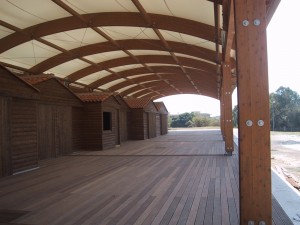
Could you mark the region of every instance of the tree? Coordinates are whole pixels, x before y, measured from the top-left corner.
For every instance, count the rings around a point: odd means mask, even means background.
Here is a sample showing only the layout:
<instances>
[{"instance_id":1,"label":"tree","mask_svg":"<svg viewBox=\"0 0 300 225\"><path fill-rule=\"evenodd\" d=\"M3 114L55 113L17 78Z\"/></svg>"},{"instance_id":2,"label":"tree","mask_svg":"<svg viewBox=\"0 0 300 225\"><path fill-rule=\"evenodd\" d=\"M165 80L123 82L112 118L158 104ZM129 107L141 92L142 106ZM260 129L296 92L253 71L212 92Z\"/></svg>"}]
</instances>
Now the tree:
<instances>
[{"instance_id":1,"label":"tree","mask_svg":"<svg viewBox=\"0 0 300 225\"><path fill-rule=\"evenodd\" d=\"M182 113L184 114L180 114L180 115L175 117L175 116L172 118L171 127L187 127L189 126L188 122L191 121L192 121L192 115L189 113Z\"/></svg>"},{"instance_id":2,"label":"tree","mask_svg":"<svg viewBox=\"0 0 300 225\"><path fill-rule=\"evenodd\" d=\"M288 87L279 87L275 93L270 93L270 110L271 126L272 130L290 130L292 131L296 129L300 129L299 119L300 103L300 97L298 93L292 90Z\"/></svg>"},{"instance_id":3,"label":"tree","mask_svg":"<svg viewBox=\"0 0 300 225\"><path fill-rule=\"evenodd\" d=\"M233 123L233 127L238 127L238 107L239 106L235 105L232 111Z\"/></svg>"}]
</instances>

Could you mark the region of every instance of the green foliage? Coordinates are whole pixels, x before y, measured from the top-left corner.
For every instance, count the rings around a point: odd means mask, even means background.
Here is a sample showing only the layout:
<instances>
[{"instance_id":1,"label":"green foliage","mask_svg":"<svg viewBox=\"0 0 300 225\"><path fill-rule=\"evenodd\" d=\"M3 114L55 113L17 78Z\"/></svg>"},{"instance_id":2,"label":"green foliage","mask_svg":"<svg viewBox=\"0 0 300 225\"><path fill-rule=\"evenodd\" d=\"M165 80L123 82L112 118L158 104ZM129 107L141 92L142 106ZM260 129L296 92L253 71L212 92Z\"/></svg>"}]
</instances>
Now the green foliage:
<instances>
[{"instance_id":1,"label":"green foliage","mask_svg":"<svg viewBox=\"0 0 300 225\"><path fill-rule=\"evenodd\" d=\"M271 130L282 131L300 131L300 97L298 93L292 90L288 87L279 87L275 93L271 93L269 97L270 111L270 122ZM234 127L238 127L238 106L235 106L233 110L233 119Z\"/></svg>"},{"instance_id":2,"label":"green foliage","mask_svg":"<svg viewBox=\"0 0 300 225\"><path fill-rule=\"evenodd\" d=\"M270 93L270 111L271 125L271 129L283 131L291 131L300 130L300 97L298 93L294 91L287 87L279 87L275 93Z\"/></svg>"},{"instance_id":3,"label":"green foliage","mask_svg":"<svg viewBox=\"0 0 300 225\"><path fill-rule=\"evenodd\" d=\"M237 105L233 108L232 112L233 118L233 127L238 127L238 106Z\"/></svg>"},{"instance_id":4,"label":"green foliage","mask_svg":"<svg viewBox=\"0 0 300 225\"><path fill-rule=\"evenodd\" d=\"M219 123L219 118L213 118L208 114L202 114L199 112L194 112L190 113L185 113L177 115L171 115L170 117L171 121L170 126L173 127L198 127L215 126L219 126L220 122Z\"/></svg>"}]
</instances>

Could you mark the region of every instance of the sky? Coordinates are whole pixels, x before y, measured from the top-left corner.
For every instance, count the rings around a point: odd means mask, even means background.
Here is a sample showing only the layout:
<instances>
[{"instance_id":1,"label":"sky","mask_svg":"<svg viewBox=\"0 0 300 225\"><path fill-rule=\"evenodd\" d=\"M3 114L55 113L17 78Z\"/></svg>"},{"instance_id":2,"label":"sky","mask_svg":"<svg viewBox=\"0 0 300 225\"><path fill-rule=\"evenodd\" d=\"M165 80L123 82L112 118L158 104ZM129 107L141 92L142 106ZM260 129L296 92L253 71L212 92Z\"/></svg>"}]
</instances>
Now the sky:
<instances>
[{"instance_id":1,"label":"sky","mask_svg":"<svg viewBox=\"0 0 300 225\"><path fill-rule=\"evenodd\" d=\"M276 91L280 86L289 87L300 94L300 33L299 29L300 17L300 11L299 13L300 4L300 0L281 0L281 1L267 29L268 55L269 90L270 93ZM203 113L208 113L212 116L216 116L220 115L220 105L219 100L203 96L195 95L175 95L158 99L158 101L163 101L165 104L170 114L178 114L186 112L199 111ZM232 95L233 105L234 107L237 103L236 94L236 89Z\"/></svg>"}]
</instances>

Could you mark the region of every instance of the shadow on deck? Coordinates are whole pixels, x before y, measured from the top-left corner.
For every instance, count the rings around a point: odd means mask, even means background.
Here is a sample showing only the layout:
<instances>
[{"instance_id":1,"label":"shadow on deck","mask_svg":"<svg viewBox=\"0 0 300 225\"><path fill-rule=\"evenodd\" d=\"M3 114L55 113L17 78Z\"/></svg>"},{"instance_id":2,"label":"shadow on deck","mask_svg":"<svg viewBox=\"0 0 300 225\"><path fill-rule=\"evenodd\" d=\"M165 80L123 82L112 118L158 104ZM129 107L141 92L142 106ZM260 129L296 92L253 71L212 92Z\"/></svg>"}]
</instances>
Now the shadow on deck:
<instances>
[{"instance_id":1,"label":"shadow on deck","mask_svg":"<svg viewBox=\"0 0 300 225\"><path fill-rule=\"evenodd\" d=\"M175 224L232 225L239 224L238 163L237 153L231 156L224 156L224 143L218 130L194 130L192 131L172 131L167 135L144 141L130 141L115 149L98 152L78 152L73 155L40 162L40 169L10 177L0 179L0 222L15 224L91 224L126 225ZM277 202L273 199L273 224L291 224Z\"/></svg>"}]
</instances>

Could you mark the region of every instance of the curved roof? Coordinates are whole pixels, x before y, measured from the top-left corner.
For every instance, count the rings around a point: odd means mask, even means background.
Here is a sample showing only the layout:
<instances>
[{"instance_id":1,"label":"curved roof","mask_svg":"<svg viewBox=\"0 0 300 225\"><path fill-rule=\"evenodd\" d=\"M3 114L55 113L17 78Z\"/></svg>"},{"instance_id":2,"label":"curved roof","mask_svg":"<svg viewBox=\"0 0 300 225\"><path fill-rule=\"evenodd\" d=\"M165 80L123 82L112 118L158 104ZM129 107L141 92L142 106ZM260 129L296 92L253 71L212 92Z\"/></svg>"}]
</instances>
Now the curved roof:
<instances>
[{"instance_id":1,"label":"curved roof","mask_svg":"<svg viewBox=\"0 0 300 225\"><path fill-rule=\"evenodd\" d=\"M0 63L8 68L13 69L21 74L33 74L50 73L68 82L70 86L80 87L90 90L109 92L116 92L123 96L144 97L155 99L170 95L186 93L206 95L218 99L221 78L220 67L222 59L222 30L228 31L228 0L158 0L154 1L144 0L89 0L85 1L75 0L7 0L1 2L0 15ZM232 66L235 67L234 45L229 47ZM274 1L269 0L268 5Z\"/></svg>"}]
</instances>

